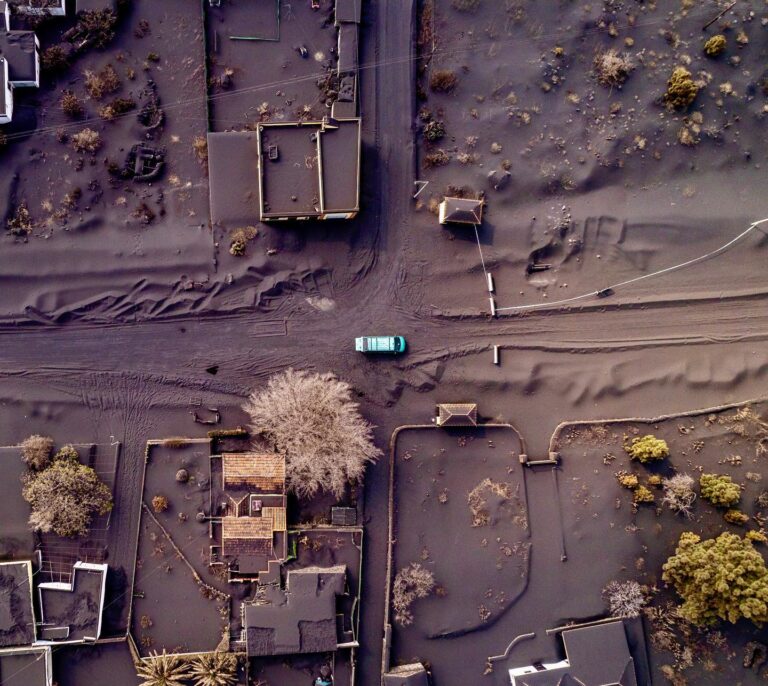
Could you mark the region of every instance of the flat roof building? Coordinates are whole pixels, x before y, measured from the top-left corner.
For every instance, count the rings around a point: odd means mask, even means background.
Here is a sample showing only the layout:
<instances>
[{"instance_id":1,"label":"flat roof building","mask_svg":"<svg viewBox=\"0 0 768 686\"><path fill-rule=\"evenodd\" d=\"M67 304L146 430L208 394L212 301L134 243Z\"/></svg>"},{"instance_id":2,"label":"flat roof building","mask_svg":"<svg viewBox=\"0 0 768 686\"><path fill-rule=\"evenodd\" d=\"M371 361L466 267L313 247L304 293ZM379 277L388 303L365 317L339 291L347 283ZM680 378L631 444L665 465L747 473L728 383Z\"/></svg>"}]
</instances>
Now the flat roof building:
<instances>
[{"instance_id":1,"label":"flat roof building","mask_svg":"<svg viewBox=\"0 0 768 686\"><path fill-rule=\"evenodd\" d=\"M346 565L338 565L330 568L309 567L288 571L285 590L273 585L264 587L264 592L257 602L242 603L243 638L248 657L327 652L333 652L339 647L337 613L337 597L346 594Z\"/></svg>"},{"instance_id":2,"label":"flat roof building","mask_svg":"<svg viewBox=\"0 0 768 686\"><path fill-rule=\"evenodd\" d=\"M424 666L420 663L413 663L404 665L397 666L391 669L382 676L382 686L429 686L428 674Z\"/></svg>"},{"instance_id":3,"label":"flat roof building","mask_svg":"<svg viewBox=\"0 0 768 686\"><path fill-rule=\"evenodd\" d=\"M5 124L11 122L13 115L13 89L24 87L39 87L40 79L39 42L33 31L12 31L10 27L10 6L5 0L0 0L0 124Z\"/></svg>"},{"instance_id":4,"label":"flat roof building","mask_svg":"<svg viewBox=\"0 0 768 686\"><path fill-rule=\"evenodd\" d=\"M566 659L556 663L512 669L508 670L512 686L562 686L569 684L584 686L637 686L637 679L634 661L630 653L625 627L621 620L576 628L563 631L562 636Z\"/></svg>"},{"instance_id":5,"label":"flat roof building","mask_svg":"<svg viewBox=\"0 0 768 686\"><path fill-rule=\"evenodd\" d=\"M293 219L342 219L354 217L359 210L361 123L359 117L345 120L326 119L318 122L266 123L258 125L257 131L209 133L208 138L211 214L213 223L233 225L258 221L279 221Z\"/></svg>"},{"instance_id":6,"label":"flat roof building","mask_svg":"<svg viewBox=\"0 0 768 686\"><path fill-rule=\"evenodd\" d=\"M32 566L30 561L8 561L0 563L0 648L6 648L24 646L29 646L36 641L36 627L33 604Z\"/></svg>"},{"instance_id":7,"label":"flat roof building","mask_svg":"<svg viewBox=\"0 0 768 686\"><path fill-rule=\"evenodd\" d=\"M38 585L40 612L40 636L36 645L93 643L100 637L106 589L108 566L103 563L89 563L77 561L74 565L69 582L45 582Z\"/></svg>"},{"instance_id":8,"label":"flat roof building","mask_svg":"<svg viewBox=\"0 0 768 686\"><path fill-rule=\"evenodd\" d=\"M53 682L52 653L50 646L42 647L25 647L0 649L0 685L5 686L52 686Z\"/></svg>"}]
</instances>

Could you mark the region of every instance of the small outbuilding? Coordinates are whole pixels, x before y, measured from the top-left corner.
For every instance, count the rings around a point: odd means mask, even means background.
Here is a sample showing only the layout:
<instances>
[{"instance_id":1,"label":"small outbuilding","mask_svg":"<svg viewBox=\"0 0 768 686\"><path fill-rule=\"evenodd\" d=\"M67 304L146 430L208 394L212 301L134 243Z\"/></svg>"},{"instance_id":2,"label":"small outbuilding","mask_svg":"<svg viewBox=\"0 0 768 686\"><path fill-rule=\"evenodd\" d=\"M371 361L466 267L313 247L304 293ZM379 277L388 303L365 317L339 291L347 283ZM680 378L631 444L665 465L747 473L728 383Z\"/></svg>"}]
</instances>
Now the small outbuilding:
<instances>
[{"instance_id":1,"label":"small outbuilding","mask_svg":"<svg viewBox=\"0 0 768 686\"><path fill-rule=\"evenodd\" d=\"M401 665L393 668L382 676L382 686L428 686L429 682L428 678L428 674L424 666L420 663L413 663L411 664Z\"/></svg>"},{"instance_id":2,"label":"small outbuilding","mask_svg":"<svg viewBox=\"0 0 768 686\"><path fill-rule=\"evenodd\" d=\"M437 426L446 427L473 427L477 426L477 404L473 403L446 403L437 405L437 415L435 419Z\"/></svg>"},{"instance_id":3,"label":"small outbuilding","mask_svg":"<svg viewBox=\"0 0 768 686\"><path fill-rule=\"evenodd\" d=\"M439 222L443 225L451 223L478 225L482 223L482 219L484 202L482 199L474 199L450 197L446 197L439 205Z\"/></svg>"}]
</instances>

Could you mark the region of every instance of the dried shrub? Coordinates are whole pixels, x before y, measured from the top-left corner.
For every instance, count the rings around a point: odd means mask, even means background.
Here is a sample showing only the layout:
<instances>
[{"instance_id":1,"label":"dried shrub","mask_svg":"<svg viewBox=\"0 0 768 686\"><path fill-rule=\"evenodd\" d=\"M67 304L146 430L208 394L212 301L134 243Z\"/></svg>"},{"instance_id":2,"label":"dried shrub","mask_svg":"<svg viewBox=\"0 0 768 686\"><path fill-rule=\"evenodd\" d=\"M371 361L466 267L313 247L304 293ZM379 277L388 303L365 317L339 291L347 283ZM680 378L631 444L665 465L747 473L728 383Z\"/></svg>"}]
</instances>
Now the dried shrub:
<instances>
[{"instance_id":1,"label":"dried shrub","mask_svg":"<svg viewBox=\"0 0 768 686\"><path fill-rule=\"evenodd\" d=\"M693 505L697 497L694 488L694 478L687 474L677 474L669 478L664 479L662 483L663 489L663 495L662 504L667 506L674 512L689 518L693 515Z\"/></svg>"},{"instance_id":2,"label":"dried shrub","mask_svg":"<svg viewBox=\"0 0 768 686\"><path fill-rule=\"evenodd\" d=\"M156 217L155 213L146 203L142 202L132 213L132 216L143 224L148 225L152 223Z\"/></svg>"},{"instance_id":3,"label":"dried shrub","mask_svg":"<svg viewBox=\"0 0 768 686\"><path fill-rule=\"evenodd\" d=\"M151 503L153 509L155 513L161 513L167 511L169 507L169 502L167 497L163 495L155 495L152 499Z\"/></svg>"},{"instance_id":4,"label":"dried shrub","mask_svg":"<svg viewBox=\"0 0 768 686\"><path fill-rule=\"evenodd\" d=\"M52 438L35 434L28 437L21 444L21 455L22 459L29 468L35 470L41 470L45 468L50 464L54 443Z\"/></svg>"},{"instance_id":5,"label":"dried shrub","mask_svg":"<svg viewBox=\"0 0 768 686\"><path fill-rule=\"evenodd\" d=\"M430 87L432 91L440 93L449 93L454 90L458 83L458 78L454 72L450 70L435 70L430 77Z\"/></svg>"},{"instance_id":6,"label":"dried shrub","mask_svg":"<svg viewBox=\"0 0 768 686\"><path fill-rule=\"evenodd\" d=\"M721 34L710 37L704 44L704 53L709 57L716 57L720 55L725 51L727 43L726 37Z\"/></svg>"},{"instance_id":7,"label":"dried shrub","mask_svg":"<svg viewBox=\"0 0 768 686\"><path fill-rule=\"evenodd\" d=\"M61 110L68 116L72 118L81 118L85 112L84 106L81 100L77 97L73 91L69 90L65 90L62 95L60 102Z\"/></svg>"},{"instance_id":8,"label":"dried shrub","mask_svg":"<svg viewBox=\"0 0 768 686\"><path fill-rule=\"evenodd\" d=\"M593 64L593 69L598 80L601 84L611 87L615 87L619 86L625 82L632 71L635 67L633 60L629 55L619 53L613 49L609 49L596 55Z\"/></svg>"},{"instance_id":9,"label":"dried shrub","mask_svg":"<svg viewBox=\"0 0 768 686\"><path fill-rule=\"evenodd\" d=\"M513 501L514 495L511 484L507 483L494 481L487 477L469 492L467 499L472 517L472 527L478 527L496 524L499 515L508 510L514 505Z\"/></svg>"},{"instance_id":10,"label":"dried shrub","mask_svg":"<svg viewBox=\"0 0 768 686\"><path fill-rule=\"evenodd\" d=\"M65 72L70 67L69 54L62 45L53 45L44 50L41 56L41 68L45 73L52 74L57 74Z\"/></svg>"},{"instance_id":11,"label":"dried shrub","mask_svg":"<svg viewBox=\"0 0 768 686\"><path fill-rule=\"evenodd\" d=\"M108 65L98 72L88 70L84 71L85 87L91 98L100 99L106 95L116 92L120 87L121 83L118 74L111 65Z\"/></svg>"},{"instance_id":12,"label":"dried shrub","mask_svg":"<svg viewBox=\"0 0 768 686\"><path fill-rule=\"evenodd\" d=\"M258 235L258 229L254 225L236 229L230 234L230 246L229 251L232 256L245 256L248 242L253 239Z\"/></svg>"},{"instance_id":13,"label":"dried shrub","mask_svg":"<svg viewBox=\"0 0 768 686\"><path fill-rule=\"evenodd\" d=\"M455 9L461 12L474 12L480 7L481 0L451 0L451 6Z\"/></svg>"},{"instance_id":14,"label":"dried shrub","mask_svg":"<svg viewBox=\"0 0 768 686\"><path fill-rule=\"evenodd\" d=\"M113 120L117 117L133 110L136 108L136 102L130 98L116 98L99 110L99 116L103 119L109 121Z\"/></svg>"},{"instance_id":15,"label":"dried shrub","mask_svg":"<svg viewBox=\"0 0 768 686\"><path fill-rule=\"evenodd\" d=\"M669 456L669 449L665 440L659 438L649 434L641 437L636 437L624 444L624 448L631 458L646 463L657 461L665 458Z\"/></svg>"},{"instance_id":16,"label":"dried shrub","mask_svg":"<svg viewBox=\"0 0 768 686\"><path fill-rule=\"evenodd\" d=\"M691 73L683 67L676 67L669 79L664 97L665 102L672 108L677 109L683 109L689 106L696 98L698 91L698 87L692 79Z\"/></svg>"},{"instance_id":17,"label":"dried shrub","mask_svg":"<svg viewBox=\"0 0 768 686\"><path fill-rule=\"evenodd\" d=\"M761 554L755 550L750 540L729 532L723 533L716 538L704 540L692 532L684 532L680 537L675 553L663 566L663 580L674 588L683 601L678 610L680 615L695 625L711 625L722 619L734 624L743 618L748 619L758 625L768 621L768 570Z\"/></svg>"},{"instance_id":18,"label":"dried shrub","mask_svg":"<svg viewBox=\"0 0 768 686\"><path fill-rule=\"evenodd\" d=\"M162 653L152 652L148 658L136 662L136 673L138 678L142 680L143 686L184 686L190 675L189 663L175 655L166 653L165 648Z\"/></svg>"},{"instance_id":19,"label":"dried shrub","mask_svg":"<svg viewBox=\"0 0 768 686\"><path fill-rule=\"evenodd\" d=\"M237 682L237 659L235 655L229 652L217 651L212 653L201 654L195 657L190 664L190 676L195 686L234 686Z\"/></svg>"},{"instance_id":20,"label":"dried shrub","mask_svg":"<svg viewBox=\"0 0 768 686\"><path fill-rule=\"evenodd\" d=\"M741 490L738 484L733 483L732 478L727 475L721 475L705 473L700 476L699 483L702 497L717 507L724 507L728 508L738 503L741 496Z\"/></svg>"},{"instance_id":21,"label":"dried shrub","mask_svg":"<svg viewBox=\"0 0 768 686\"><path fill-rule=\"evenodd\" d=\"M632 618L640 616L641 612L647 601L643 588L637 581L611 581L603 590L603 597L608 605L611 617L626 618Z\"/></svg>"},{"instance_id":22,"label":"dried shrub","mask_svg":"<svg viewBox=\"0 0 768 686\"><path fill-rule=\"evenodd\" d=\"M447 165L450 161L450 157L446 151L442 149L439 149L428 153L424 156L423 165L425 168L429 168Z\"/></svg>"},{"instance_id":23,"label":"dried shrub","mask_svg":"<svg viewBox=\"0 0 768 686\"><path fill-rule=\"evenodd\" d=\"M662 485L662 477L659 475L654 474L654 475L649 476L647 482L649 486L658 487Z\"/></svg>"},{"instance_id":24,"label":"dried shrub","mask_svg":"<svg viewBox=\"0 0 768 686\"><path fill-rule=\"evenodd\" d=\"M32 510L29 521L33 529L45 533L52 532L60 536L69 537L84 535L88 533L93 516L107 514L112 508L112 496L110 491L92 468L73 460L63 459L54 461L45 469L25 475L23 482L22 496L30 505Z\"/></svg>"},{"instance_id":25,"label":"dried shrub","mask_svg":"<svg viewBox=\"0 0 768 686\"><path fill-rule=\"evenodd\" d=\"M750 541L754 543L764 543L768 542L768 537L763 532L755 530L750 530L745 534L745 538Z\"/></svg>"},{"instance_id":26,"label":"dried shrub","mask_svg":"<svg viewBox=\"0 0 768 686\"><path fill-rule=\"evenodd\" d=\"M326 491L341 497L348 482L361 481L367 463L376 461L382 452L373 444L373 426L359 414L357 403L352 402L352 388L331 373L320 374L290 369L282 373L271 377L263 390L252 393L243 408L250 417L252 433L261 435L275 451L285 455L288 487L302 498L312 497L320 491Z\"/></svg>"},{"instance_id":27,"label":"dried shrub","mask_svg":"<svg viewBox=\"0 0 768 686\"><path fill-rule=\"evenodd\" d=\"M94 47L102 49L115 38L115 29L117 22L117 17L111 9L105 10L99 10L87 11L80 13L75 31L79 34L85 34Z\"/></svg>"},{"instance_id":28,"label":"dried shrub","mask_svg":"<svg viewBox=\"0 0 768 686\"><path fill-rule=\"evenodd\" d=\"M432 120L432 121L427 122L423 129L423 135L427 141L434 142L443 138L446 133L446 128L444 122Z\"/></svg>"},{"instance_id":29,"label":"dried shrub","mask_svg":"<svg viewBox=\"0 0 768 686\"><path fill-rule=\"evenodd\" d=\"M32 232L33 227L32 218L26 203L22 201L16 208L14 214L6 221L6 228L13 236L25 236Z\"/></svg>"},{"instance_id":30,"label":"dried shrub","mask_svg":"<svg viewBox=\"0 0 768 686\"><path fill-rule=\"evenodd\" d=\"M102 147L102 140L98 132L89 128L85 128L80 132L73 135L71 139L75 151L80 152L96 153Z\"/></svg>"},{"instance_id":31,"label":"dried shrub","mask_svg":"<svg viewBox=\"0 0 768 686\"><path fill-rule=\"evenodd\" d=\"M394 580L392 590L392 607L394 611L394 621L403 626L407 626L413 623L414 618L412 608L412 604L418 599L427 597L433 590L435 586L434 574L416 562L399 570Z\"/></svg>"},{"instance_id":32,"label":"dried shrub","mask_svg":"<svg viewBox=\"0 0 768 686\"><path fill-rule=\"evenodd\" d=\"M202 163L206 163L208 159L208 144L206 136L195 136L192 144L193 150L198 160Z\"/></svg>"}]
</instances>

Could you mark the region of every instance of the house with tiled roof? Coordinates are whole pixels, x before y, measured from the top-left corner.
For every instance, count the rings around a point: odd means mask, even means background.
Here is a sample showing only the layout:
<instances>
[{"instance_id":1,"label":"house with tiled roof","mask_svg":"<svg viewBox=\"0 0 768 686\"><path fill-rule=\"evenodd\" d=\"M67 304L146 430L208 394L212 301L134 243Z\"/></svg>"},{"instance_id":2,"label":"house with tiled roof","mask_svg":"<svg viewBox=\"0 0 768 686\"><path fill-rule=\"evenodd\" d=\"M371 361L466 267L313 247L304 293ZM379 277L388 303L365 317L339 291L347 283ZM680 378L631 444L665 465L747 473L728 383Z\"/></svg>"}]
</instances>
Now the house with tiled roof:
<instances>
[{"instance_id":1,"label":"house with tiled roof","mask_svg":"<svg viewBox=\"0 0 768 686\"><path fill-rule=\"evenodd\" d=\"M264 572L275 571L287 556L286 492L285 485L286 472L284 455L255 453L225 453L211 458L220 461L221 479L212 490L212 508L211 535L214 541L211 547L210 564L226 566L230 581L254 581Z\"/></svg>"}]
</instances>

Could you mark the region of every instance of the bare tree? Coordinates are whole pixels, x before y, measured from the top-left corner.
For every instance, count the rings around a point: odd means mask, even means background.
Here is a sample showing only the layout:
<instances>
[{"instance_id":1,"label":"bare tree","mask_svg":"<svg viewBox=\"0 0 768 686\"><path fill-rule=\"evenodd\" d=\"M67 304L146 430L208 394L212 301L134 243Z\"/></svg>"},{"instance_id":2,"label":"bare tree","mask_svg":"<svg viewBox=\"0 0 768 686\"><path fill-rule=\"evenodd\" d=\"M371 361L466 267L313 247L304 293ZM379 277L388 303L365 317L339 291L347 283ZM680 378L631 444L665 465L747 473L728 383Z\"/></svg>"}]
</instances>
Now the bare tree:
<instances>
[{"instance_id":1,"label":"bare tree","mask_svg":"<svg viewBox=\"0 0 768 686\"><path fill-rule=\"evenodd\" d=\"M638 582L629 580L623 582L613 581L608 584L603 591L603 596L608 604L611 616L622 618L631 618L639 616L643 607L647 602L645 594L642 587Z\"/></svg>"},{"instance_id":2,"label":"bare tree","mask_svg":"<svg viewBox=\"0 0 768 686\"><path fill-rule=\"evenodd\" d=\"M664 495L662 500L662 504L666 505L674 512L682 515L688 518L692 517L693 512L692 509L697 496L694 487L695 480L690 475L680 473L662 481Z\"/></svg>"},{"instance_id":3,"label":"bare tree","mask_svg":"<svg viewBox=\"0 0 768 686\"><path fill-rule=\"evenodd\" d=\"M416 562L399 570L394 580L392 590L392 605L394 612L394 620L402 626L412 625L414 619L411 605L415 600L427 597L435 587L435 582L433 573Z\"/></svg>"},{"instance_id":4,"label":"bare tree","mask_svg":"<svg viewBox=\"0 0 768 686\"><path fill-rule=\"evenodd\" d=\"M289 369L283 373L271 377L264 389L253 393L245 403L244 409L250 417L252 434L262 436L274 450L286 455L286 473L288 485L299 497L310 498L323 489L340 497L349 482L362 480L366 463L375 461L382 453L372 441L373 426L358 413L358 403L352 402L350 386L331 373L319 374Z\"/></svg>"}]
</instances>

